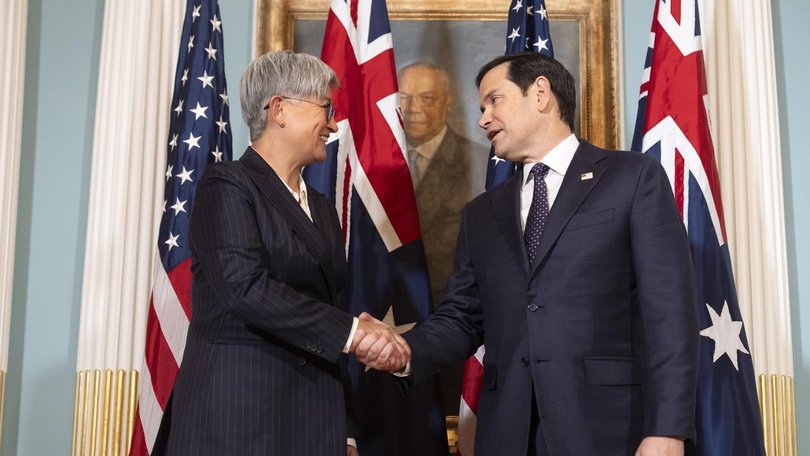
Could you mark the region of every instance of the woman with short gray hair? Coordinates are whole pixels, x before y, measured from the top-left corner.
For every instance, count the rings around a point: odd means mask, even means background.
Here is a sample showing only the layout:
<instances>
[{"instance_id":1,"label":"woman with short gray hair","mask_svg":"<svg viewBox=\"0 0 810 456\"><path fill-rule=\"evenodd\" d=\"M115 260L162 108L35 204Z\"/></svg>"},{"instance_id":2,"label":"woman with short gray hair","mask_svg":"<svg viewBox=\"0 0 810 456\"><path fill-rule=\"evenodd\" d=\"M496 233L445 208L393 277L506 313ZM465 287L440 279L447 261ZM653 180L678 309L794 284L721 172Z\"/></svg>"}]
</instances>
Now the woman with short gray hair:
<instances>
[{"instance_id":1,"label":"woman with short gray hair","mask_svg":"<svg viewBox=\"0 0 810 456\"><path fill-rule=\"evenodd\" d=\"M352 317L346 310L346 263L339 222L333 204L303 182L302 167L326 160L326 141L337 129L331 95L338 82L333 70L313 56L282 51L262 55L249 64L240 81L241 112L249 127L252 144L238 161L212 165L199 183L190 222L190 247L192 254L192 315L183 360L174 390L170 425L163 423L168 432L167 455L356 455L355 433L350 414L346 353L375 346L383 356L404 361L409 352L405 343L385 324Z\"/></svg>"}]
</instances>

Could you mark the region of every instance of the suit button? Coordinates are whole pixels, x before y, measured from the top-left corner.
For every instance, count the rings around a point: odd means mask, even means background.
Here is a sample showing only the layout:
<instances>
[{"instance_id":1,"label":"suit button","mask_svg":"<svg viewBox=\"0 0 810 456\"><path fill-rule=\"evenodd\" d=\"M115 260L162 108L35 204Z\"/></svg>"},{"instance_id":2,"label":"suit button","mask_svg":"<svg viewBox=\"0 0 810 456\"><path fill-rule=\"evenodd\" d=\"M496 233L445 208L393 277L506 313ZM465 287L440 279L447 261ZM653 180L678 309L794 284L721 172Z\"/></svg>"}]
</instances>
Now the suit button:
<instances>
[{"instance_id":1,"label":"suit button","mask_svg":"<svg viewBox=\"0 0 810 456\"><path fill-rule=\"evenodd\" d=\"M524 367L528 367L529 365L530 364L528 359L524 357L520 360L522 366Z\"/></svg>"},{"instance_id":2,"label":"suit button","mask_svg":"<svg viewBox=\"0 0 810 456\"><path fill-rule=\"evenodd\" d=\"M307 363L305 358L301 356L300 356L298 357L297 358L297 362L298 366L302 367L306 365Z\"/></svg>"},{"instance_id":3,"label":"suit button","mask_svg":"<svg viewBox=\"0 0 810 456\"><path fill-rule=\"evenodd\" d=\"M527 307L529 311L533 312L537 311L539 307L537 304L533 303L532 303L527 306Z\"/></svg>"}]
</instances>

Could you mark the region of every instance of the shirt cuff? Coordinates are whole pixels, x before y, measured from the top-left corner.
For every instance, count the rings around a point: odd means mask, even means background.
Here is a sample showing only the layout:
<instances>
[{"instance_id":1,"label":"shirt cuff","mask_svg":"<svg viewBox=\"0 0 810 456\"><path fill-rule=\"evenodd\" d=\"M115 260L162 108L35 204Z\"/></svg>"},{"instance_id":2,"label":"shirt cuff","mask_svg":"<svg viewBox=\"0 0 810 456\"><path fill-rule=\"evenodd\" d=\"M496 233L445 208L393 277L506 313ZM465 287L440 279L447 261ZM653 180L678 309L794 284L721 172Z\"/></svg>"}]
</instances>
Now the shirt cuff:
<instances>
[{"instance_id":1,"label":"shirt cuff","mask_svg":"<svg viewBox=\"0 0 810 456\"><path fill-rule=\"evenodd\" d=\"M405 367L402 371L398 372L394 372L393 375L397 377L402 377L402 378L410 376L412 372L411 371L411 365L410 361L408 361Z\"/></svg>"},{"instance_id":2,"label":"shirt cuff","mask_svg":"<svg viewBox=\"0 0 810 456\"><path fill-rule=\"evenodd\" d=\"M352 327L349 334L348 339L344 347L342 352L348 354L350 351L351 345L356 331L359 323L359 319L357 317L353 317Z\"/></svg>"},{"instance_id":3,"label":"shirt cuff","mask_svg":"<svg viewBox=\"0 0 810 456\"><path fill-rule=\"evenodd\" d=\"M347 445L350 446L354 447L356 450L357 446L356 439L354 438L347 438Z\"/></svg>"}]
</instances>

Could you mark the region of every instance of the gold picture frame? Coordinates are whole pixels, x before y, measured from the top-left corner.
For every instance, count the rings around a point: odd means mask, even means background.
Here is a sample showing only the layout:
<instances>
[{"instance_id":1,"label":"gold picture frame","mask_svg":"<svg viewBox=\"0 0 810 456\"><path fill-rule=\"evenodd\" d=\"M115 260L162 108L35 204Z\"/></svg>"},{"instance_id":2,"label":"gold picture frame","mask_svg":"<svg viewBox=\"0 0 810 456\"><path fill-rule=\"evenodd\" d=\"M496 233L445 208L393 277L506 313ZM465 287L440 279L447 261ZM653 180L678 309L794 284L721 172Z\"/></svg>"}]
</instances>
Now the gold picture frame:
<instances>
[{"instance_id":1,"label":"gold picture frame","mask_svg":"<svg viewBox=\"0 0 810 456\"><path fill-rule=\"evenodd\" d=\"M619 147L618 78L618 13L617 0L551 0L546 2L549 20L553 27L556 21L575 22L579 42L577 59L579 70L575 75L578 81L579 111L585 114L579 116L579 136L601 147L614 149ZM259 0L257 5L256 42L258 54L281 49L294 49L295 25L298 20L326 20L330 5L330 0ZM467 0L463 2L448 0L396 0L387 3L390 21L475 21L503 23L504 34L500 42L505 38L507 16L509 4L508 0Z\"/></svg>"}]
</instances>

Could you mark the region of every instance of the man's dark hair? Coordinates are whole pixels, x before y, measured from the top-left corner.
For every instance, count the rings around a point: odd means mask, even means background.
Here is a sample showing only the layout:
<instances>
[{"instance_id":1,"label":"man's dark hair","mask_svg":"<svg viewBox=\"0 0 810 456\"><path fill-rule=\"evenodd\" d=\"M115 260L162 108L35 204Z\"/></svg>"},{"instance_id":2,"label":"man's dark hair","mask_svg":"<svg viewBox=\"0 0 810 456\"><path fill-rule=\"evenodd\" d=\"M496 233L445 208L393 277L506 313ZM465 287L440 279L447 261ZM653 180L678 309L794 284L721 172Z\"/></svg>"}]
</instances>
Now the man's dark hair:
<instances>
[{"instance_id":1,"label":"man's dark hair","mask_svg":"<svg viewBox=\"0 0 810 456\"><path fill-rule=\"evenodd\" d=\"M573 76L556 59L532 52L500 56L483 65L476 76L476 86L480 88L480 84L485 75L494 68L502 64L508 64L507 78L517 85L525 95L528 89L538 77L545 76L550 83L552 92L558 102L561 118L574 132L574 123L576 100L575 82Z\"/></svg>"}]
</instances>

